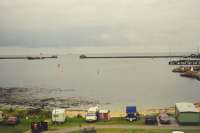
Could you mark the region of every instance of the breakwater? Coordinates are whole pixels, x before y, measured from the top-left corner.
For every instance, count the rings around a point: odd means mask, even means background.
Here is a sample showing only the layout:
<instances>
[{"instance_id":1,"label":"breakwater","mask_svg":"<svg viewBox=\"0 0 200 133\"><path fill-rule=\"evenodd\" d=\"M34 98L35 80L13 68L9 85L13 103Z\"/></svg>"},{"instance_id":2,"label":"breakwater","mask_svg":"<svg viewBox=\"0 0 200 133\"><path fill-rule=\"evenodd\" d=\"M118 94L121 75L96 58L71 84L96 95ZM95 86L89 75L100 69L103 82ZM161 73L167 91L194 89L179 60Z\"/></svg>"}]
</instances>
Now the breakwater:
<instances>
[{"instance_id":1,"label":"breakwater","mask_svg":"<svg viewBox=\"0 0 200 133\"><path fill-rule=\"evenodd\" d=\"M199 56L195 56L189 55L188 56L182 55L143 55L129 56L87 56L83 54L84 55L80 55L80 59L96 59L105 58L103 59L110 58L153 58L151 59L156 58L194 58L198 59L200 58Z\"/></svg>"},{"instance_id":2,"label":"breakwater","mask_svg":"<svg viewBox=\"0 0 200 133\"><path fill-rule=\"evenodd\" d=\"M52 58L56 59L59 57L54 55L52 56L6 56L0 57L0 59L24 59L33 60L37 60L50 58L54 59Z\"/></svg>"}]
</instances>

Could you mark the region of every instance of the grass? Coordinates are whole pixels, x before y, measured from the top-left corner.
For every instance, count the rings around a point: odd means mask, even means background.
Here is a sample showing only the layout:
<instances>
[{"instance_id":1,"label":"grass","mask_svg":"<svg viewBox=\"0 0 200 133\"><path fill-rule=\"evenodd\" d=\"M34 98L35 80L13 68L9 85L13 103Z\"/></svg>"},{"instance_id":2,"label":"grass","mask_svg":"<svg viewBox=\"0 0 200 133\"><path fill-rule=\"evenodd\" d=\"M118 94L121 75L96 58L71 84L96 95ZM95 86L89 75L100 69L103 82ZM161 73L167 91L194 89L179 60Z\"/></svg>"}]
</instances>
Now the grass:
<instances>
[{"instance_id":1,"label":"grass","mask_svg":"<svg viewBox=\"0 0 200 133\"><path fill-rule=\"evenodd\" d=\"M49 119L46 114L46 111L44 110L39 113L36 115L27 115L27 111L25 110L21 110L17 109L19 110L5 109L0 109L2 111L8 116L19 116L20 120L20 123L14 126L6 125L5 126L2 122L0 125L0 132L5 133L21 133L30 129L31 123L31 122L35 121L34 122L44 121L43 120Z\"/></svg>"},{"instance_id":2,"label":"grass","mask_svg":"<svg viewBox=\"0 0 200 133\"><path fill-rule=\"evenodd\" d=\"M116 124L125 125L134 125L132 124L137 125L144 125L144 118L142 118L139 120L132 122L129 121L123 118L112 118L111 120L107 121L99 121L95 124L100 125L118 125Z\"/></svg>"},{"instance_id":3,"label":"grass","mask_svg":"<svg viewBox=\"0 0 200 133\"><path fill-rule=\"evenodd\" d=\"M22 119L20 119L20 124L19 124L15 126L9 126L1 124L0 125L0 132L5 133L21 133L25 131L30 130L31 122L37 122L47 120L51 121L51 115L48 114L46 110L43 110L35 115L28 115L26 110L4 110L0 109L2 111L9 116L18 116ZM87 126L88 125L144 125L144 118L142 118L139 120L134 122L130 122L127 120L123 118L112 118L111 120L107 121L100 121L93 123L87 123L85 120L85 118L79 118L76 117L72 118L67 118L66 120L63 124L59 124L55 125L50 122L49 125L49 129L52 130L67 127ZM120 129L122 130L116 129L109 129L107 130L98 130L97 133L171 133L171 130L127 130ZM200 131L190 130L186 131L184 132L186 133L200 133ZM78 133L80 132L75 132ZM28 120L27 118L28 116Z\"/></svg>"},{"instance_id":4,"label":"grass","mask_svg":"<svg viewBox=\"0 0 200 133\"><path fill-rule=\"evenodd\" d=\"M61 128L64 127L81 126L94 125L118 125L116 124L121 125L144 125L144 118L143 118L139 120L134 122L130 122L127 120L123 118L112 118L111 120L107 121L98 121L94 123L87 123L84 118L79 118L75 117L73 118L67 118L65 122L63 124L53 125L51 124L49 125L50 129L58 128L61 127Z\"/></svg>"}]
</instances>

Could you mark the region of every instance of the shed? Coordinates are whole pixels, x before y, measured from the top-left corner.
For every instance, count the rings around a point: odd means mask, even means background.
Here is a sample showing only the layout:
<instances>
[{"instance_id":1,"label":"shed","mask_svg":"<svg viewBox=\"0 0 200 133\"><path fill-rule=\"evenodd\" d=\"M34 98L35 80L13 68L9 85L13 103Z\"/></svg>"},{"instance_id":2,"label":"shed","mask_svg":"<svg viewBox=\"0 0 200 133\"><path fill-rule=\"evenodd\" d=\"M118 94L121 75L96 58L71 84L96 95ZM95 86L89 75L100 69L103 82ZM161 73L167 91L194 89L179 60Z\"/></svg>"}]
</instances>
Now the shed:
<instances>
[{"instance_id":1,"label":"shed","mask_svg":"<svg viewBox=\"0 0 200 133\"><path fill-rule=\"evenodd\" d=\"M99 120L110 120L110 110L104 109L105 110L100 110L99 113Z\"/></svg>"},{"instance_id":2,"label":"shed","mask_svg":"<svg viewBox=\"0 0 200 133\"><path fill-rule=\"evenodd\" d=\"M65 109L54 109L52 112L52 121L55 122L64 122L66 117L65 114Z\"/></svg>"},{"instance_id":3,"label":"shed","mask_svg":"<svg viewBox=\"0 0 200 133\"><path fill-rule=\"evenodd\" d=\"M183 102L181 103L176 103L175 106L175 114L177 121L181 124L196 124L200 123L200 115L199 110L195 107L193 103L189 103Z\"/></svg>"}]
</instances>

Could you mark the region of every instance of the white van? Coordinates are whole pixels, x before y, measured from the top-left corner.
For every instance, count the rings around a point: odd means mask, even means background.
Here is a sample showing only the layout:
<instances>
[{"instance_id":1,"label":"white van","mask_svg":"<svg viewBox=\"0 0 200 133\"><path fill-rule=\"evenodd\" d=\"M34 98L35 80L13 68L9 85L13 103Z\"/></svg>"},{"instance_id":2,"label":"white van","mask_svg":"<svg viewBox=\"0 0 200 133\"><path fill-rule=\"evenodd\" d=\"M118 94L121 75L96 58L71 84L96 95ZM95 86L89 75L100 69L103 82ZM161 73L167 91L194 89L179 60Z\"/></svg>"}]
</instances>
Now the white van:
<instances>
[{"instance_id":1,"label":"white van","mask_svg":"<svg viewBox=\"0 0 200 133\"><path fill-rule=\"evenodd\" d=\"M86 116L86 121L89 122L93 122L98 120L98 116L99 108L97 105L96 107L92 107L88 109Z\"/></svg>"},{"instance_id":2,"label":"white van","mask_svg":"<svg viewBox=\"0 0 200 133\"><path fill-rule=\"evenodd\" d=\"M64 122L66 118L65 113L65 109L54 109L52 112L52 121L54 122L58 122L63 123Z\"/></svg>"},{"instance_id":3,"label":"white van","mask_svg":"<svg viewBox=\"0 0 200 133\"><path fill-rule=\"evenodd\" d=\"M0 111L0 122L3 122L3 113L4 112Z\"/></svg>"}]
</instances>

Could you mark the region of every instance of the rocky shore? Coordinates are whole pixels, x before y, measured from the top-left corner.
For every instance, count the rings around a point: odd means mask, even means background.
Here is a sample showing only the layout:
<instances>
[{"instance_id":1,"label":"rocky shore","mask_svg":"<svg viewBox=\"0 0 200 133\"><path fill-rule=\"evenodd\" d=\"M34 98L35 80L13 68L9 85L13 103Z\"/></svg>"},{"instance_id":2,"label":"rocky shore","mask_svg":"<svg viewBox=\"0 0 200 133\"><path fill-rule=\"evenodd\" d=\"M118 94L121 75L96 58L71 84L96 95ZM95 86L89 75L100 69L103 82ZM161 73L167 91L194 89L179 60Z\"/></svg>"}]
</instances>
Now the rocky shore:
<instances>
[{"instance_id":1,"label":"rocky shore","mask_svg":"<svg viewBox=\"0 0 200 133\"><path fill-rule=\"evenodd\" d=\"M4 88L0 87L0 108L2 108L7 107L5 108L13 107L26 109L27 108L42 108L51 109L55 107L66 108L68 111L68 115L71 116L75 116L78 114L85 114L85 109L90 106L95 106L100 103L100 102L93 99L88 99L77 97L69 97L57 96L64 91L69 91L69 92L74 91L76 90L70 89L71 90L63 89L57 89L31 88L18 88L14 87L8 88ZM174 113L175 109L173 105L169 107L151 108L149 108L144 110L140 110L140 113L144 115L151 114L156 114L162 112L170 113ZM119 111L111 111L111 116L113 117L117 117L126 116L125 112ZM200 101L193 104L200 110ZM48 93L48 95L45 94Z\"/></svg>"},{"instance_id":2,"label":"rocky shore","mask_svg":"<svg viewBox=\"0 0 200 133\"><path fill-rule=\"evenodd\" d=\"M54 107L69 108L77 108L83 106L90 106L99 104L99 102L93 99L87 99L79 97L71 97L63 96L59 97L58 95L62 93L64 92L62 91L69 91L69 92L74 91L76 90L70 89L54 89L34 88L18 88L14 87L8 88L4 88L0 87L0 104L3 106L9 105L14 106L28 107L41 108L50 108ZM45 94L49 93L48 94L48 95Z\"/></svg>"}]
</instances>

